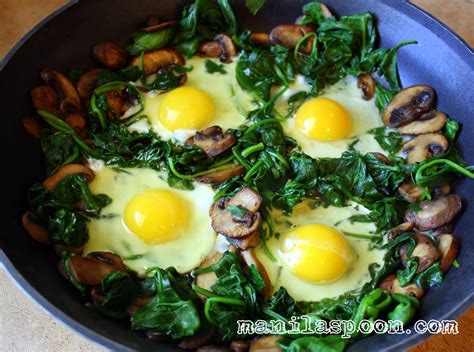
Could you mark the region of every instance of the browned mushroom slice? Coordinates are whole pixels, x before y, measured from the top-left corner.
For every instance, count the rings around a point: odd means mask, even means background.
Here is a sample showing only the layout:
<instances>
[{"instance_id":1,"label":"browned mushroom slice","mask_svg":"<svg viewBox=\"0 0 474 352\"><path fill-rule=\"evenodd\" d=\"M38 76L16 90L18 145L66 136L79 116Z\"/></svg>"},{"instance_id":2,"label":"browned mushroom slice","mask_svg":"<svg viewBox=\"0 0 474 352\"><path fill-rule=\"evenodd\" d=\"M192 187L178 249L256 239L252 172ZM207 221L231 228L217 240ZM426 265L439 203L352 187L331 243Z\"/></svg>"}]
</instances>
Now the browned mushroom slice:
<instances>
[{"instance_id":1,"label":"browned mushroom slice","mask_svg":"<svg viewBox=\"0 0 474 352\"><path fill-rule=\"evenodd\" d=\"M266 337L262 337L258 338L251 343L249 351L252 352L280 352L282 351L280 347L278 346L277 341L279 340L280 336L264 336Z\"/></svg>"},{"instance_id":2,"label":"browned mushroom slice","mask_svg":"<svg viewBox=\"0 0 474 352\"><path fill-rule=\"evenodd\" d=\"M367 72L362 72L358 77L357 85L359 89L361 89L363 94L363 98L366 100L370 100L374 95L375 93L376 83L371 74Z\"/></svg>"},{"instance_id":3,"label":"browned mushroom slice","mask_svg":"<svg viewBox=\"0 0 474 352\"><path fill-rule=\"evenodd\" d=\"M59 103L58 96L56 92L52 87L48 86L36 86L31 91L31 95L33 106L38 110L45 110L51 113L53 113L57 111L59 107Z\"/></svg>"},{"instance_id":4,"label":"browned mushroom slice","mask_svg":"<svg viewBox=\"0 0 474 352\"><path fill-rule=\"evenodd\" d=\"M388 238L391 240L392 240L401 234L407 232L411 232L414 228L415 225L414 222L404 222L391 229L388 234Z\"/></svg>"},{"instance_id":5,"label":"browned mushroom slice","mask_svg":"<svg viewBox=\"0 0 474 352\"><path fill-rule=\"evenodd\" d=\"M229 133L223 134L222 129L218 126L212 126L198 132L192 137L187 140L185 144L194 144L198 146L203 149L206 154L210 157L216 156L222 153L230 148L235 144L237 139L234 134Z\"/></svg>"},{"instance_id":6,"label":"browned mushroom slice","mask_svg":"<svg viewBox=\"0 0 474 352\"><path fill-rule=\"evenodd\" d=\"M221 48L221 44L217 41L215 40L211 40L213 41L204 41L198 45L198 56L208 58L217 58L221 56L222 52Z\"/></svg>"},{"instance_id":7,"label":"browned mushroom slice","mask_svg":"<svg viewBox=\"0 0 474 352\"><path fill-rule=\"evenodd\" d=\"M204 345L206 346L202 346L196 349L196 352L233 352L230 348L226 346L214 345Z\"/></svg>"},{"instance_id":8,"label":"browned mushroom slice","mask_svg":"<svg viewBox=\"0 0 474 352\"><path fill-rule=\"evenodd\" d=\"M149 32L153 32L166 28L176 26L178 22L176 21L169 21L167 22L150 24L146 27L142 28L143 31Z\"/></svg>"},{"instance_id":9,"label":"browned mushroom slice","mask_svg":"<svg viewBox=\"0 0 474 352\"><path fill-rule=\"evenodd\" d=\"M258 231L256 231L256 232L242 238L237 239L229 238L228 239L229 242L241 250L246 250L250 248L257 247L260 242L260 236Z\"/></svg>"},{"instance_id":10,"label":"browned mushroom slice","mask_svg":"<svg viewBox=\"0 0 474 352\"><path fill-rule=\"evenodd\" d=\"M143 55L143 67L145 75L148 75L157 72L161 68L171 65L185 65L185 60L183 55L176 50L167 48L163 48L148 52ZM131 60L131 65L141 67L142 63L141 56L136 56Z\"/></svg>"},{"instance_id":11,"label":"browned mushroom slice","mask_svg":"<svg viewBox=\"0 0 474 352\"><path fill-rule=\"evenodd\" d=\"M435 111L431 111L423 114L418 119L407 124L399 128L398 132L402 134L413 135L418 135L420 134L438 132L445 126L447 118L444 113Z\"/></svg>"},{"instance_id":12,"label":"browned mushroom slice","mask_svg":"<svg viewBox=\"0 0 474 352\"><path fill-rule=\"evenodd\" d=\"M245 168L241 165L229 163L222 166L228 165L228 168L205 175L197 177L195 181L206 184L219 184L232 177L240 174L244 172Z\"/></svg>"},{"instance_id":13,"label":"browned mushroom slice","mask_svg":"<svg viewBox=\"0 0 474 352\"><path fill-rule=\"evenodd\" d=\"M196 276L196 285L209 291L212 291L212 286L217 282L217 278L216 273L212 271L213 272L202 273ZM200 264L200 268L206 268L213 264L217 263L221 258L224 254L216 252L212 257L207 258ZM205 297L201 295L198 296L203 300L205 300Z\"/></svg>"},{"instance_id":14,"label":"browned mushroom slice","mask_svg":"<svg viewBox=\"0 0 474 352\"><path fill-rule=\"evenodd\" d=\"M443 272L447 272L449 270L457 256L459 248L459 243L457 239L451 234L443 234L437 237L438 241L438 250L440 251L441 255L440 268Z\"/></svg>"},{"instance_id":15,"label":"browned mushroom slice","mask_svg":"<svg viewBox=\"0 0 474 352\"><path fill-rule=\"evenodd\" d=\"M236 56L238 51L237 48L232 39L228 34L224 33L218 33L214 38L214 40L218 42L220 45L221 51L220 60L227 63L231 61L231 58Z\"/></svg>"},{"instance_id":16,"label":"browned mushroom slice","mask_svg":"<svg viewBox=\"0 0 474 352\"><path fill-rule=\"evenodd\" d=\"M102 69L93 69L81 75L76 85L77 90L80 97L81 98L86 101L92 96L92 90L95 88L96 82L101 73L104 72Z\"/></svg>"},{"instance_id":17,"label":"browned mushroom slice","mask_svg":"<svg viewBox=\"0 0 474 352\"><path fill-rule=\"evenodd\" d=\"M439 236L443 234L447 234L452 233L454 227L452 223L450 223L431 230L427 230L423 231L418 229L415 229L416 232L426 235L435 237Z\"/></svg>"},{"instance_id":18,"label":"browned mushroom slice","mask_svg":"<svg viewBox=\"0 0 474 352\"><path fill-rule=\"evenodd\" d=\"M66 122L78 133L85 127L86 123L84 116L80 113L69 113L66 118Z\"/></svg>"},{"instance_id":19,"label":"browned mushroom slice","mask_svg":"<svg viewBox=\"0 0 474 352\"><path fill-rule=\"evenodd\" d=\"M120 256L109 252L91 252L86 257L78 256L71 256L69 259L69 265L72 275L77 282L84 285L96 286L101 284L102 279L106 276L117 271L126 272L126 268Z\"/></svg>"},{"instance_id":20,"label":"browned mushroom slice","mask_svg":"<svg viewBox=\"0 0 474 352\"><path fill-rule=\"evenodd\" d=\"M417 272L423 272L433 264L440 258L440 253L436 246L433 242L429 237L419 233L416 233L413 235L416 242L415 248L413 250L410 257L418 257L418 263ZM405 265L408 258L406 251L406 246L403 246L400 250L401 254L401 258L404 265Z\"/></svg>"},{"instance_id":21,"label":"browned mushroom slice","mask_svg":"<svg viewBox=\"0 0 474 352\"><path fill-rule=\"evenodd\" d=\"M250 343L245 341L237 340L233 340L230 345L230 348L235 352L246 352L248 351L250 347Z\"/></svg>"},{"instance_id":22,"label":"browned mushroom slice","mask_svg":"<svg viewBox=\"0 0 474 352\"><path fill-rule=\"evenodd\" d=\"M247 212L244 217L240 218L233 216L231 212L226 209L228 201L228 198L221 198L212 205L210 210L211 224L215 231L227 237L236 238L242 238L256 231L259 227L261 223L261 217L259 213Z\"/></svg>"},{"instance_id":23,"label":"browned mushroom slice","mask_svg":"<svg viewBox=\"0 0 474 352\"><path fill-rule=\"evenodd\" d=\"M431 87L424 85L416 85L402 90L396 94L386 107L382 114L382 118L385 125L392 127L400 127L418 118L423 113L430 110L432 108L434 97L434 91Z\"/></svg>"},{"instance_id":24,"label":"browned mushroom slice","mask_svg":"<svg viewBox=\"0 0 474 352\"><path fill-rule=\"evenodd\" d=\"M113 90L105 93L106 102L110 110L109 113L111 118L118 118L124 115L128 110L131 106L129 103L128 98L124 90Z\"/></svg>"},{"instance_id":25,"label":"browned mushroom slice","mask_svg":"<svg viewBox=\"0 0 474 352\"><path fill-rule=\"evenodd\" d=\"M228 201L227 206L241 206L251 212L257 212L260 207L262 203L262 196L250 187L245 187L237 193Z\"/></svg>"},{"instance_id":26,"label":"browned mushroom slice","mask_svg":"<svg viewBox=\"0 0 474 352\"><path fill-rule=\"evenodd\" d=\"M258 259L255 253L253 248L251 248L241 252L241 255L247 265L248 266L255 265L256 269L260 274L265 283L265 288L261 291L262 296L266 298L270 298L273 292L273 288L269 277L267 272L265 268Z\"/></svg>"},{"instance_id":27,"label":"browned mushroom slice","mask_svg":"<svg viewBox=\"0 0 474 352\"><path fill-rule=\"evenodd\" d=\"M435 229L452 222L460 211L462 206L461 198L457 195L454 194L446 196L433 200L426 200L420 203L420 209L416 212L412 210L407 210L405 214L405 220L409 222L411 218L415 222L416 228L422 231Z\"/></svg>"},{"instance_id":28,"label":"browned mushroom slice","mask_svg":"<svg viewBox=\"0 0 474 352\"><path fill-rule=\"evenodd\" d=\"M430 194L435 198L437 198L448 195L451 193L451 186L448 184L446 184L439 187L432 188L430 191Z\"/></svg>"},{"instance_id":29,"label":"browned mushroom slice","mask_svg":"<svg viewBox=\"0 0 474 352\"><path fill-rule=\"evenodd\" d=\"M313 29L307 26L303 26L295 24L282 24L272 29L270 33L269 38L271 44L276 44L281 45L288 48L295 48L301 38L308 33L313 31ZM309 40L301 46L300 50L306 54L310 54L312 47L312 42L313 41Z\"/></svg>"},{"instance_id":30,"label":"browned mushroom slice","mask_svg":"<svg viewBox=\"0 0 474 352\"><path fill-rule=\"evenodd\" d=\"M212 327L202 329L196 334L192 336L184 337L178 345L181 349L194 350L210 342L213 337L215 333L215 329L216 328Z\"/></svg>"},{"instance_id":31,"label":"browned mushroom slice","mask_svg":"<svg viewBox=\"0 0 474 352\"><path fill-rule=\"evenodd\" d=\"M80 175L85 178L87 182L91 182L95 175L93 171L85 165L79 164L69 164L61 167L44 181L43 184L50 192L67 176L74 174Z\"/></svg>"},{"instance_id":32,"label":"browned mushroom slice","mask_svg":"<svg viewBox=\"0 0 474 352\"><path fill-rule=\"evenodd\" d=\"M397 279L395 273L382 279L378 286L380 288L395 294L402 294L415 296L416 298L421 299L425 293L425 291L417 286L416 284L412 283L402 287Z\"/></svg>"},{"instance_id":33,"label":"browned mushroom slice","mask_svg":"<svg viewBox=\"0 0 474 352\"><path fill-rule=\"evenodd\" d=\"M143 306L149 302L153 299L153 296L147 296L145 297L139 297L134 299L127 308L127 313L131 316L132 316Z\"/></svg>"},{"instance_id":34,"label":"browned mushroom slice","mask_svg":"<svg viewBox=\"0 0 474 352\"><path fill-rule=\"evenodd\" d=\"M370 154L371 154L375 157L380 161L387 165L390 165L390 161L383 153L377 152L370 152Z\"/></svg>"},{"instance_id":35,"label":"browned mushroom slice","mask_svg":"<svg viewBox=\"0 0 474 352\"><path fill-rule=\"evenodd\" d=\"M251 42L258 44L267 46L271 44L269 34L260 32L255 32L257 33L252 33L249 38Z\"/></svg>"},{"instance_id":36,"label":"browned mushroom slice","mask_svg":"<svg viewBox=\"0 0 474 352\"><path fill-rule=\"evenodd\" d=\"M33 218L33 214L30 212L26 212L22 217L22 224L27 233L35 240L40 243L46 245L50 245L51 243L50 236L47 229L35 222Z\"/></svg>"},{"instance_id":37,"label":"browned mushroom slice","mask_svg":"<svg viewBox=\"0 0 474 352\"><path fill-rule=\"evenodd\" d=\"M33 117L27 115L22 118L22 123L24 128L28 134L32 137L38 140L41 136L41 127L37 119Z\"/></svg>"},{"instance_id":38,"label":"browned mushroom slice","mask_svg":"<svg viewBox=\"0 0 474 352\"><path fill-rule=\"evenodd\" d=\"M441 134L433 133L425 134L417 136L403 145L401 150L404 155L406 155L406 162L410 164L424 161L430 158L444 153L448 148L448 142L446 138Z\"/></svg>"},{"instance_id":39,"label":"browned mushroom slice","mask_svg":"<svg viewBox=\"0 0 474 352\"><path fill-rule=\"evenodd\" d=\"M71 113L76 113L80 111L80 110L75 99L70 97L67 97L61 101L59 109L60 113L60 116L66 116Z\"/></svg>"},{"instance_id":40,"label":"browned mushroom slice","mask_svg":"<svg viewBox=\"0 0 474 352\"><path fill-rule=\"evenodd\" d=\"M398 191L399 193L407 202L412 203L417 203L421 198L424 192L424 188L409 182L404 182L399 186Z\"/></svg>"},{"instance_id":41,"label":"browned mushroom slice","mask_svg":"<svg viewBox=\"0 0 474 352\"><path fill-rule=\"evenodd\" d=\"M60 101L69 98L76 101L77 105L77 110L80 110L80 99L76 89L69 79L59 71L52 69L45 68L41 71L40 75L45 84L49 86L53 87L60 97Z\"/></svg>"},{"instance_id":42,"label":"browned mushroom slice","mask_svg":"<svg viewBox=\"0 0 474 352\"><path fill-rule=\"evenodd\" d=\"M107 42L102 42L95 45L92 50L92 54L95 60L102 65L107 68L111 70L115 70L121 68L126 65L127 57L125 50L121 46L114 42L106 41Z\"/></svg>"}]
</instances>

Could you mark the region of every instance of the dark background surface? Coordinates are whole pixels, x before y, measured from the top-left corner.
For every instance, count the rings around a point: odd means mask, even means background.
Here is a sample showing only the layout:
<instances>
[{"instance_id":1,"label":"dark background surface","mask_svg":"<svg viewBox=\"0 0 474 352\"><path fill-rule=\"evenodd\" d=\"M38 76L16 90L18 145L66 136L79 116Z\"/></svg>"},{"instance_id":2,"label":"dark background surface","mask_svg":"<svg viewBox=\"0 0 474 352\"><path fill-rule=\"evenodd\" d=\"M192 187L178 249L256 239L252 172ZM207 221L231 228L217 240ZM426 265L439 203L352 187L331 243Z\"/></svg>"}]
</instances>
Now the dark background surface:
<instances>
[{"instance_id":1,"label":"dark background surface","mask_svg":"<svg viewBox=\"0 0 474 352\"><path fill-rule=\"evenodd\" d=\"M176 18L184 1L144 0L134 2L133 11L129 10L132 2L124 0L104 0L99 2L88 0L75 5L46 24L19 50L0 74L0 101L3 107L4 122L1 139L5 169L3 176L5 188L0 214L3 224L0 236L0 246L21 275L16 278L43 306L47 306L57 316L83 333L114 349L120 348L113 341L133 349L156 350L157 344L129 330L129 323L115 322L86 309L77 293L56 271L56 259L50 251L33 242L21 229L20 218L25 209L25 195L28 188L34 181L41 180L43 173L38 145L23 132L20 116L32 111L28 92L39 80L38 73L42 67L55 67L67 71L70 67L87 68L93 66L88 54L94 43L113 38L127 44L131 33L137 29L150 14L159 14L161 18ZM414 39L420 44L401 49L399 56L400 75L404 86L420 83L432 85L438 91L438 109L447 112L451 117L465 123L459 142L469 164L474 163L474 135L472 119L473 113L473 57L452 34L410 5L397 0L372 1L362 0L352 3L341 0L329 2L338 15L360 12L369 10L377 16L382 46L391 47L403 40ZM460 270L452 270L441 287L432 289L423 300L419 318L427 320L454 314L459 305L472 294L473 278L470 268L473 263L473 244L469 230L474 227L474 211L467 198L473 191L472 183L462 182L456 191L464 196L465 212L458 223L455 233L462 241L462 250L459 259L462 264ZM300 14L300 5L308 1L281 1L271 0L254 19L250 16L241 1L234 1L236 10L242 20L243 27L266 31L283 22L290 22ZM398 351L402 346L398 344L407 336L373 336L354 345L353 350L379 350L384 347L391 347ZM8 261L4 262L7 269L14 270ZM420 337L416 336L411 343Z\"/></svg>"}]
</instances>

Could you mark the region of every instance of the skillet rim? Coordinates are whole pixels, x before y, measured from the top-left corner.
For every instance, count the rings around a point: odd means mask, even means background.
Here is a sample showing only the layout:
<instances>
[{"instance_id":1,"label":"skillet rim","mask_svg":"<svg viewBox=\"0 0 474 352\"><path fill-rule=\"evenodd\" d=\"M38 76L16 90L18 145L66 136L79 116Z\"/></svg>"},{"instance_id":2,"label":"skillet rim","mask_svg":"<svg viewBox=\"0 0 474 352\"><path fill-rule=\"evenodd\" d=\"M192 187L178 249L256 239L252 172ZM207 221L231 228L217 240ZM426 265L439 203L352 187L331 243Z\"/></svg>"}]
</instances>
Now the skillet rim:
<instances>
[{"instance_id":1,"label":"skillet rim","mask_svg":"<svg viewBox=\"0 0 474 352\"><path fill-rule=\"evenodd\" d=\"M51 316L82 336L97 345L116 351L132 351L134 350L114 341L77 321L50 302L42 295L23 277L10 260L4 251L0 247L0 265L15 284L41 308L47 315ZM459 59L466 62L470 67L474 69L474 49L448 26L432 15L408 0L382 0L382 2L418 22L432 32L439 35L440 39L459 55ZM79 0L70 0L70 1L40 21L14 45L0 62L0 72L3 70L21 46L42 27L54 18L79 2ZM474 304L474 292L470 292L462 302L458 302L451 311L437 319L456 319ZM388 351L404 350L420 342L428 337L430 333L406 335L405 339L383 350Z\"/></svg>"}]
</instances>

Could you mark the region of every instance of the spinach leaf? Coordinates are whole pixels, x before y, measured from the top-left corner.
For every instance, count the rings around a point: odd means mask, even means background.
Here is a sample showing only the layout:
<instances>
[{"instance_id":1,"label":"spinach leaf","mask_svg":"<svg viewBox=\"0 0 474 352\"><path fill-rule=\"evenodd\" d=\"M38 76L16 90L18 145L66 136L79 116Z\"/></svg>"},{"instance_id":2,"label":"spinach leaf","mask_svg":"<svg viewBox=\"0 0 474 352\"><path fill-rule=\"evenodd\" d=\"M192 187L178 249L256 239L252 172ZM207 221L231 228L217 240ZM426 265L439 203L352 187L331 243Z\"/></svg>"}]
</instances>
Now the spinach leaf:
<instances>
[{"instance_id":1,"label":"spinach leaf","mask_svg":"<svg viewBox=\"0 0 474 352\"><path fill-rule=\"evenodd\" d=\"M287 319L297 314L296 303L294 299L290 296L285 288L281 287L272 295L270 300L264 301L261 307L262 312L270 319L279 320L283 318Z\"/></svg>"},{"instance_id":2,"label":"spinach leaf","mask_svg":"<svg viewBox=\"0 0 474 352\"><path fill-rule=\"evenodd\" d=\"M245 3L245 4L249 10L252 14L252 15L256 15L258 11L262 8L266 1L267 0L246 0Z\"/></svg>"},{"instance_id":3,"label":"spinach leaf","mask_svg":"<svg viewBox=\"0 0 474 352\"><path fill-rule=\"evenodd\" d=\"M156 295L152 300L140 308L132 317L132 328L136 330L147 330L162 335L168 335L176 339L192 335L197 332L201 325L201 322L197 307L199 301L196 294L191 289L190 283L180 276L174 269L170 268L165 270L157 268L153 268L156 288Z\"/></svg>"},{"instance_id":4,"label":"spinach leaf","mask_svg":"<svg viewBox=\"0 0 474 352\"><path fill-rule=\"evenodd\" d=\"M389 130L386 126L382 126L373 129L368 132L373 134L375 139L383 149L391 155L395 154L400 150L403 140L402 136L398 132Z\"/></svg>"},{"instance_id":5,"label":"spinach leaf","mask_svg":"<svg viewBox=\"0 0 474 352\"><path fill-rule=\"evenodd\" d=\"M424 271L418 274L414 279L415 284L424 290L426 290L432 287L438 286L442 284L443 278L443 273L440 268L439 262L437 262Z\"/></svg>"},{"instance_id":6,"label":"spinach leaf","mask_svg":"<svg viewBox=\"0 0 474 352\"><path fill-rule=\"evenodd\" d=\"M411 258L407 259L404 270L398 270L397 273L397 278L401 286L403 287L410 283L413 279L415 277L418 266L418 261L416 256L415 258Z\"/></svg>"},{"instance_id":7,"label":"spinach leaf","mask_svg":"<svg viewBox=\"0 0 474 352\"><path fill-rule=\"evenodd\" d=\"M142 31L139 32L134 35L133 42L126 50L129 55L138 55L144 52L150 51L164 47L171 41L175 33L175 27L168 27L157 31L152 32Z\"/></svg>"},{"instance_id":8,"label":"spinach leaf","mask_svg":"<svg viewBox=\"0 0 474 352\"><path fill-rule=\"evenodd\" d=\"M73 274L72 273L70 265L70 258L75 255L75 254L68 252L62 252L61 257L60 264L64 270L64 275L68 281L72 283L79 291L84 296L87 290L87 287L77 282Z\"/></svg>"},{"instance_id":9,"label":"spinach leaf","mask_svg":"<svg viewBox=\"0 0 474 352\"><path fill-rule=\"evenodd\" d=\"M212 74L214 73L227 74L227 72L225 69L223 64L219 64L211 60L206 60L205 64L206 70L208 73Z\"/></svg>"},{"instance_id":10,"label":"spinach leaf","mask_svg":"<svg viewBox=\"0 0 474 352\"><path fill-rule=\"evenodd\" d=\"M82 157L80 150L71 135L59 132L55 133L46 128L41 131L41 137L40 141L43 153L46 163L47 175L51 174L59 167L67 164L78 163Z\"/></svg>"},{"instance_id":11,"label":"spinach leaf","mask_svg":"<svg viewBox=\"0 0 474 352\"><path fill-rule=\"evenodd\" d=\"M396 294L392 294L392 297L398 304L392 311L387 314L387 318L391 320L396 320L400 321L404 324L406 324L412 320L416 312L419 307L419 302L417 298L410 295Z\"/></svg>"},{"instance_id":12,"label":"spinach leaf","mask_svg":"<svg viewBox=\"0 0 474 352\"><path fill-rule=\"evenodd\" d=\"M248 211L246 209L239 205L235 206L236 205L230 205L226 207L226 210L230 212L232 215L234 217L242 219L248 214Z\"/></svg>"},{"instance_id":13,"label":"spinach leaf","mask_svg":"<svg viewBox=\"0 0 474 352\"><path fill-rule=\"evenodd\" d=\"M381 64L381 71L387 80L389 84L391 89L397 91L400 89L400 85L397 66L396 59L396 55L399 49L406 45L412 44L416 44L416 41L410 40L412 41L404 41L400 43L396 46L386 55Z\"/></svg>"},{"instance_id":14,"label":"spinach leaf","mask_svg":"<svg viewBox=\"0 0 474 352\"><path fill-rule=\"evenodd\" d=\"M341 352L345 349L347 342L338 335L331 336L327 336L321 337L310 336L302 337L292 341L285 350L287 352Z\"/></svg>"},{"instance_id":15,"label":"spinach leaf","mask_svg":"<svg viewBox=\"0 0 474 352\"><path fill-rule=\"evenodd\" d=\"M102 313L110 317L119 318L126 316L127 312L127 308L131 302L136 297L138 290L138 286L129 275L121 272L115 272L108 275L102 279L100 290L100 293L104 295L104 298L100 301L100 305L95 307Z\"/></svg>"}]
</instances>

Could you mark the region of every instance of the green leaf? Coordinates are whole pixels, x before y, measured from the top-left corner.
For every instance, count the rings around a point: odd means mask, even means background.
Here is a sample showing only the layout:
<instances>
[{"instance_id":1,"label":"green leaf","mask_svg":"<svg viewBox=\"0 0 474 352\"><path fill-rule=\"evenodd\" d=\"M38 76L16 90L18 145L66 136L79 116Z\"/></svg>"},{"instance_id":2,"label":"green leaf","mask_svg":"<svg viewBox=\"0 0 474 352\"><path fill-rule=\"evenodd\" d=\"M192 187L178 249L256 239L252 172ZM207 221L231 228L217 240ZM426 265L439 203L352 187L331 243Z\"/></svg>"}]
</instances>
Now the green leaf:
<instances>
[{"instance_id":1,"label":"green leaf","mask_svg":"<svg viewBox=\"0 0 474 352\"><path fill-rule=\"evenodd\" d=\"M295 340L291 342L285 351L290 352L343 352L346 346L346 341L339 336L335 335L335 336L316 337L312 336L302 337Z\"/></svg>"},{"instance_id":2,"label":"green leaf","mask_svg":"<svg viewBox=\"0 0 474 352\"><path fill-rule=\"evenodd\" d=\"M226 74L227 74L227 71L225 69L223 64L219 64L211 60L206 60L205 63L205 67L207 72L211 74L215 73Z\"/></svg>"},{"instance_id":3,"label":"green leaf","mask_svg":"<svg viewBox=\"0 0 474 352\"><path fill-rule=\"evenodd\" d=\"M248 212L246 209L239 205L235 206L236 205L230 205L226 207L226 210L230 212L232 215L234 217L242 219L245 218L248 213Z\"/></svg>"},{"instance_id":4,"label":"green leaf","mask_svg":"<svg viewBox=\"0 0 474 352\"><path fill-rule=\"evenodd\" d=\"M398 304L392 311L387 314L387 318L391 320L396 320L400 321L404 324L409 323L413 318L416 312L419 307L419 302L417 298L410 295L396 294L392 294L392 297Z\"/></svg>"},{"instance_id":5,"label":"green leaf","mask_svg":"<svg viewBox=\"0 0 474 352\"><path fill-rule=\"evenodd\" d=\"M266 1L267 0L246 0L245 3L245 4L249 10L252 14L252 15L256 15L258 11L262 8Z\"/></svg>"},{"instance_id":6,"label":"green leaf","mask_svg":"<svg viewBox=\"0 0 474 352\"><path fill-rule=\"evenodd\" d=\"M168 27L157 31L151 32L142 31L137 33L134 37L133 44L127 47L127 53L130 55L138 55L144 52L150 51L164 47L171 41L175 33L175 27Z\"/></svg>"},{"instance_id":7,"label":"green leaf","mask_svg":"<svg viewBox=\"0 0 474 352\"><path fill-rule=\"evenodd\" d=\"M396 55L399 49L404 46L411 44L415 44L418 42L411 40L407 41L403 41L396 46L386 55L381 64L381 70L383 74L387 80L389 84L391 89L396 91L400 89L400 85L397 66Z\"/></svg>"},{"instance_id":8,"label":"green leaf","mask_svg":"<svg viewBox=\"0 0 474 352\"><path fill-rule=\"evenodd\" d=\"M391 155L395 154L400 150L403 140L402 136L396 131L390 129L384 126L380 126L369 131L369 133L373 134L375 139L383 149Z\"/></svg>"},{"instance_id":9,"label":"green leaf","mask_svg":"<svg viewBox=\"0 0 474 352\"><path fill-rule=\"evenodd\" d=\"M105 296L97 308L105 315L116 318L121 318L127 315L127 308L132 301L137 295L138 291L138 287L131 277L128 274L120 272L114 272L104 277L101 282L101 293Z\"/></svg>"},{"instance_id":10,"label":"green leaf","mask_svg":"<svg viewBox=\"0 0 474 352\"><path fill-rule=\"evenodd\" d=\"M437 262L424 271L418 274L414 279L415 284L424 290L426 290L432 287L439 286L443 281L443 273L440 268L439 262Z\"/></svg>"}]
</instances>

